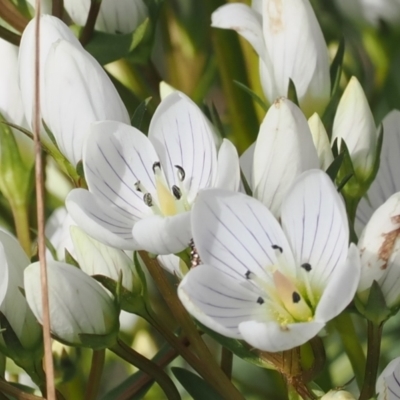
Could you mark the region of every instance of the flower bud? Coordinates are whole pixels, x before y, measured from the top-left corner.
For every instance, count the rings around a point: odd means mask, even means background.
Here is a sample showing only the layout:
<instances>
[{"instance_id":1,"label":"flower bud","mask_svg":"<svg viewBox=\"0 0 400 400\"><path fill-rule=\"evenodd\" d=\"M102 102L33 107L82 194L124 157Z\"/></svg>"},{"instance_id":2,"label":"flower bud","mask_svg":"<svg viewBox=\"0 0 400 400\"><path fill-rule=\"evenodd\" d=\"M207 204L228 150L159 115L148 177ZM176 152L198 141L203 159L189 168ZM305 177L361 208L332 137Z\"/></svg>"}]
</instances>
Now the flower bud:
<instances>
[{"instance_id":1,"label":"flower bud","mask_svg":"<svg viewBox=\"0 0 400 400\"><path fill-rule=\"evenodd\" d=\"M6 320L8 326L5 331L0 334L0 347L1 351L20 365L25 361L37 356L41 357L42 347L42 330L30 309L25 298L19 288L24 288L23 277L24 270L30 262L28 258L17 240L4 230L0 230L0 274L2 278L0 284L0 311ZM13 343L12 347L8 345L10 341L3 338L10 333L9 328L20 343ZM3 320L0 325L4 328Z\"/></svg>"},{"instance_id":2,"label":"flower bud","mask_svg":"<svg viewBox=\"0 0 400 400\"><path fill-rule=\"evenodd\" d=\"M374 165L377 154L378 135L377 130L372 113L362 87L356 78L352 77L347 86L341 98L335 115L332 136L332 143L337 137L339 140L343 139L347 145L353 164L355 176L360 183L364 183L369 180L374 171Z\"/></svg>"},{"instance_id":3,"label":"flower bud","mask_svg":"<svg viewBox=\"0 0 400 400\"><path fill-rule=\"evenodd\" d=\"M101 285L78 268L64 263L53 261L48 261L47 266L49 293L50 319L50 329L56 339L69 345L90 347L97 349L110 346L115 342L119 327L117 308L113 300L101 286ZM40 266L37 262L28 266L24 273L24 277L26 298L31 309L41 324L43 317L40 276Z\"/></svg>"},{"instance_id":4,"label":"flower bud","mask_svg":"<svg viewBox=\"0 0 400 400\"><path fill-rule=\"evenodd\" d=\"M355 400L356 398L350 393L346 391L342 390L331 390L323 396L322 396L320 400Z\"/></svg>"},{"instance_id":5,"label":"flower bud","mask_svg":"<svg viewBox=\"0 0 400 400\"><path fill-rule=\"evenodd\" d=\"M128 257L124 251L107 246L92 238L77 226L70 226L70 232L74 246L76 257L80 267L84 272L91 276L96 275L102 275L108 277L117 282L122 274L122 286L130 292L136 293L140 293L142 286L138 277L135 272L134 267L133 260Z\"/></svg>"},{"instance_id":6,"label":"flower bud","mask_svg":"<svg viewBox=\"0 0 400 400\"><path fill-rule=\"evenodd\" d=\"M101 3L99 14L96 20L95 29L104 32L119 34L129 33L133 31L144 21L148 14L148 10L143 0L103 0ZM84 26L86 22L91 2L90 0L64 0L64 6L72 20L78 25Z\"/></svg>"},{"instance_id":7,"label":"flower bud","mask_svg":"<svg viewBox=\"0 0 400 400\"><path fill-rule=\"evenodd\" d=\"M385 203L376 210L364 229L359 239L358 246L360 250L362 267L360 282L358 288L358 293L361 300L365 303L368 296L369 290L374 280L378 282L387 305L390 308L398 306L400 302L400 204L400 193L396 193L389 198Z\"/></svg>"}]
</instances>

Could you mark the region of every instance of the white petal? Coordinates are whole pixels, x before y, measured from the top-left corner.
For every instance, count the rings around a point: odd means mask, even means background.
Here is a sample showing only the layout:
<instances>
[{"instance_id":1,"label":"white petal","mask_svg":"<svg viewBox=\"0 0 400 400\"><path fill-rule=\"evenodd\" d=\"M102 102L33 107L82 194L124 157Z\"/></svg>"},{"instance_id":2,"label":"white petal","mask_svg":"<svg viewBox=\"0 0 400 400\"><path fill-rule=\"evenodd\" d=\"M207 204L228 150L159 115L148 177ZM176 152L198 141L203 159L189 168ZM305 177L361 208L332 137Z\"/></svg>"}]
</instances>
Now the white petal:
<instances>
[{"instance_id":1,"label":"white petal","mask_svg":"<svg viewBox=\"0 0 400 400\"><path fill-rule=\"evenodd\" d=\"M326 44L322 32L312 8L308 0L287 0L279 1L265 0L263 4L262 14L263 18L263 28L265 44L273 66L274 78L279 96L287 96L289 77L294 82L301 107L308 117L314 112L323 111L329 99L330 91L329 59ZM269 97L270 102L274 100Z\"/></svg>"},{"instance_id":2,"label":"white petal","mask_svg":"<svg viewBox=\"0 0 400 400\"><path fill-rule=\"evenodd\" d=\"M400 193L395 193L382 205L375 211L362 233L359 240L358 245L361 255L362 271L360 284L358 290L362 291L370 287L375 279L377 282L381 277L389 271L389 260L396 254L396 249L400 244L395 243L399 240L400 222ZM398 269L399 266L393 265L394 269Z\"/></svg>"},{"instance_id":3,"label":"white petal","mask_svg":"<svg viewBox=\"0 0 400 400\"><path fill-rule=\"evenodd\" d=\"M153 165L159 158L147 137L135 128L122 123L111 121L102 121L91 125L89 134L84 149L84 160L85 174L89 190L106 204L110 204L119 209L122 214L126 214L131 219L139 219L152 214L151 210L143 201L144 194L135 189L135 184L140 181L143 186L154 198L156 194L154 174L152 169Z\"/></svg>"},{"instance_id":4,"label":"white petal","mask_svg":"<svg viewBox=\"0 0 400 400\"><path fill-rule=\"evenodd\" d=\"M318 114L314 113L309 119L308 122L314 143L317 150L318 155L320 162L320 169L326 170L330 166L334 159L327 132Z\"/></svg>"},{"instance_id":5,"label":"white petal","mask_svg":"<svg viewBox=\"0 0 400 400\"><path fill-rule=\"evenodd\" d=\"M363 198L361 201L357 211L357 219L362 229L365 226L374 211L388 199L394 193L400 191L400 175L398 172L400 169L400 111L394 109L384 118L382 123L384 131L382 148L381 152L379 169L376 177L369 190L367 195L368 199Z\"/></svg>"},{"instance_id":6,"label":"white petal","mask_svg":"<svg viewBox=\"0 0 400 400\"><path fill-rule=\"evenodd\" d=\"M290 242L298 267L304 263L309 263L313 269L308 273L311 283L321 290L326 284L331 274L345 262L347 256L349 237L348 224L344 204L341 198L329 177L323 172L319 170L311 170L302 174L296 181L289 192L282 206L282 226Z\"/></svg>"},{"instance_id":7,"label":"white petal","mask_svg":"<svg viewBox=\"0 0 400 400\"><path fill-rule=\"evenodd\" d=\"M329 279L326 287L319 302L315 313L315 317L317 320L326 322L332 319L338 315L347 307L354 297L359 283L361 268L359 253L357 247L353 244L351 244L348 253L347 260L336 268Z\"/></svg>"},{"instance_id":8,"label":"white petal","mask_svg":"<svg viewBox=\"0 0 400 400\"><path fill-rule=\"evenodd\" d=\"M74 166L82 159L83 144L91 123L95 121L106 120L113 120L130 124L128 113L116 89L108 76L95 59L87 52L64 40L60 40L52 45L45 63L44 88L43 118L54 135L60 150Z\"/></svg>"},{"instance_id":9,"label":"white petal","mask_svg":"<svg viewBox=\"0 0 400 400\"><path fill-rule=\"evenodd\" d=\"M105 335L117 327L118 314L112 299L102 287L96 281L74 266L54 261L48 261L47 268L49 291L50 316L51 332L68 343L75 344L81 344L79 333ZM40 263L34 263L25 269L24 276L26 298L31 309L40 323L42 323L42 306L40 284Z\"/></svg>"},{"instance_id":10,"label":"white petal","mask_svg":"<svg viewBox=\"0 0 400 400\"><path fill-rule=\"evenodd\" d=\"M210 123L194 102L181 92L176 91L165 98L158 107L152 119L149 129L149 138L155 148L163 166L170 185L179 185L176 165L183 168L186 176L183 182L187 195L189 203L193 201L200 189L212 186L215 180L217 171L217 163L216 150Z\"/></svg>"},{"instance_id":11,"label":"white petal","mask_svg":"<svg viewBox=\"0 0 400 400\"><path fill-rule=\"evenodd\" d=\"M216 182L214 187L235 191L239 190L240 178L240 168L238 154L236 149L232 142L224 138L218 153L218 173Z\"/></svg>"},{"instance_id":12,"label":"white petal","mask_svg":"<svg viewBox=\"0 0 400 400\"><path fill-rule=\"evenodd\" d=\"M136 244L135 250L145 250L151 253L159 255L163 255L180 252L187 248L192 237L190 223L190 212L185 212L169 217L164 217L156 215L144 218L135 223L132 230L132 234Z\"/></svg>"},{"instance_id":13,"label":"white petal","mask_svg":"<svg viewBox=\"0 0 400 400\"><path fill-rule=\"evenodd\" d=\"M286 328L275 322L266 322L249 321L239 324L239 330L244 340L254 347L261 350L271 352L285 351L301 345L314 337L325 325L323 322L316 321L301 323L288 324Z\"/></svg>"},{"instance_id":14,"label":"white petal","mask_svg":"<svg viewBox=\"0 0 400 400\"><path fill-rule=\"evenodd\" d=\"M233 4L227 4L220 7L212 13L212 21L211 26L216 28L229 29L235 30L247 40L248 40L260 57L264 57L265 53L265 46L262 29L262 17L254 10L244 4L235 3Z\"/></svg>"},{"instance_id":15,"label":"white petal","mask_svg":"<svg viewBox=\"0 0 400 400\"><path fill-rule=\"evenodd\" d=\"M297 106L287 99L280 98L272 105L264 119L257 139L254 154L253 179L254 196L261 201L273 212L275 216L279 216L282 202L285 197L295 178L307 169L319 167L319 161L306 118Z\"/></svg>"},{"instance_id":16,"label":"white petal","mask_svg":"<svg viewBox=\"0 0 400 400\"><path fill-rule=\"evenodd\" d=\"M281 264L285 265L288 273L294 274L294 261L290 248L281 228L276 220L265 206L255 199L240 193L230 192L217 189L210 189L200 193L192 211L192 227L194 241L202 261L213 266L231 276L243 278L249 270L260 277L265 276L268 266L277 265L277 252L271 246L278 245L283 251L280 256L282 260Z\"/></svg>"},{"instance_id":17,"label":"white petal","mask_svg":"<svg viewBox=\"0 0 400 400\"><path fill-rule=\"evenodd\" d=\"M32 124L34 93L34 61L35 21L34 17L26 26L21 39L19 54L19 70L20 86L22 97L22 103L28 125L32 128ZM67 40L77 47L83 49L77 38L73 35L72 31L59 18L48 15L42 15L40 21L41 30L40 39L40 77L42 98L41 103L43 108L43 80L45 75L44 66L50 49L53 43L60 39Z\"/></svg>"},{"instance_id":18,"label":"white petal","mask_svg":"<svg viewBox=\"0 0 400 400\"><path fill-rule=\"evenodd\" d=\"M242 322L252 320L256 318L263 318L265 311L263 306L257 303L258 294L251 290L251 287L245 286L245 278L241 279L236 279L208 265L204 264L190 270L178 287L178 294L181 301L185 307L195 318L208 327L221 334L230 337L242 339L238 327Z\"/></svg>"},{"instance_id":19,"label":"white petal","mask_svg":"<svg viewBox=\"0 0 400 400\"><path fill-rule=\"evenodd\" d=\"M355 173L364 178L368 178L372 171L376 152L378 135L373 116L366 97L360 84L356 78L352 77L345 90L339 103L335 116L332 134L332 143L337 138L341 138L345 141L350 153L355 171Z\"/></svg>"},{"instance_id":20,"label":"white petal","mask_svg":"<svg viewBox=\"0 0 400 400\"><path fill-rule=\"evenodd\" d=\"M253 191L252 182L253 184L253 170L254 154L256 142L255 142L250 146L246 149L246 150L240 157L239 161L241 170L248 184ZM241 187L241 191L244 193L245 191L243 187Z\"/></svg>"},{"instance_id":21,"label":"white petal","mask_svg":"<svg viewBox=\"0 0 400 400\"><path fill-rule=\"evenodd\" d=\"M81 189L75 189L71 191L66 200L66 207L71 217L74 221L79 226L88 234L101 242L114 247L127 250L133 250L135 246L132 235L132 227L135 221L125 213L123 213L117 208L104 203L87 190Z\"/></svg>"},{"instance_id":22,"label":"white petal","mask_svg":"<svg viewBox=\"0 0 400 400\"><path fill-rule=\"evenodd\" d=\"M397 357L388 364L382 372L377 381L376 386L376 391L378 394L378 400L395 400L400 398L400 357Z\"/></svg>"}]
</instances>

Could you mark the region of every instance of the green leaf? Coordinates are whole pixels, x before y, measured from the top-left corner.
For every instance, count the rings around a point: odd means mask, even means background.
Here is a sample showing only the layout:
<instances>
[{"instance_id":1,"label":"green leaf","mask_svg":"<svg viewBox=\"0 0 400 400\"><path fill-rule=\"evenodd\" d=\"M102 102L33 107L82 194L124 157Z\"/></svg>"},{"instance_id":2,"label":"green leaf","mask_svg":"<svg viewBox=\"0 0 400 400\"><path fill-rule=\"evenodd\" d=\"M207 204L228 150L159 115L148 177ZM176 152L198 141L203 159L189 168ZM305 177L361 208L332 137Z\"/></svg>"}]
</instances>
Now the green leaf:
<instances>
[{"instance_id":1,"label":"green leaf","mask_svg":"<svg viewBox=\"0 0 400 400\"><path fill-rule=\"evenodd\" d=\"M171 369L174 375L181 384L186 390L193 399L194 400L224 400L219 394L218 395L210 385L197 375L192 372L187 370L183 368L176 367L172 367Z\"/></svg>"},{"instance_id":2,"label":"green leaf","mask_svg":"<svg viewBox=\"0 0 400 400\"><path fill-rule=\"evenodd\" d=\"M289 78L288 93L288 99L290 100L300 108L297 92L295 85L291 78Z\"/></svg>"},{"instance_id":3,"label":"green leaf","mask_svg":"<svg viewBox=\"0 0 400 400\"><path fill-rule=\"evenodd\" d=\"M103 32L95 31L89 42L85 48L101 65L104 65L119 59L129 56L137 47L140 44L147 32L150 20L147 18L134 32L126 34L112 34Z\"/></svg>"},{"instance_id":4,"label":"green leaf","mask_svg":"<svg viewBox=\"0 0 400 400\"><path fill-rule=\"evenodd\" d=\"M79 270L80 268L80 266L76 259L71 255L69 251L65 248L65 261L66 263L78 268Z\"/></svg>"},{"instance_id":5,"label":"green leaf","mask_svg":"<svg viewBox=\"0 0 400 400\"><path fill-rule=\"evenodd\" d=\"M326 171L327 175L331 178L332 181L335 181L336 178L344 159L344 153L340 153L332 162Z\"/></svg>"},{"instance_id":6,"label":"green leaf","mask_svg":"<svg viewBox=\"0 0 400 400\"><path fill-rule=\"evenodd\" d=\"M224 127L214 103L212 103L210 108L209 108L211 120L214 126L217 130L221 138L226 138L226 135Z\"/></svg>"},{"instance_id":7,"label":"green leaf","mask_svg":"<svg viewBox=\"0 0 400 400\"><path fill-rule=\"evenodd\" d=\"M337 92L339 88L342 70L343 61L345 52L345 43L344 36L340 41L338 49L330 67L331 90L331 94L332 96Z\"/></svg>"},{"instance_id":8,"label":"green leaf","mask_svg":"<svg viewBox=\"0 0 400 400\"><path fill-rule=\"evenodd\" d=\"M245 189L245 193L250 196L253 196L253 194L250 186L241 168L240 171L241 179L244 189Z\"/></svg>"},{"instance_id":9,"label":"green leaf","mask_svg":"<svg viewBox=\"0 0 400 400\"><path fill-rule=\"evenodd\" d=\"M152 97L148 97L140 103L138 107L135 110L133 115L132 116L131 121L131 125L139 130L141 130L142 123L144 115L147 110L148 105L152 99Z\"/></svg>"},{"instance_id":10,"label":"green leaf","mask_svg":"<svg viewBox=\"0 0 400 400\"><path fill-rule=\"evenodd\" d=\"M233 82L241 89L251 96L256 103L260 105L263 109L263 110L267 111L268 110L268 106L265 103L254 91L244 84L238 81L234 80Z\"/></svg>"}]
</instances>

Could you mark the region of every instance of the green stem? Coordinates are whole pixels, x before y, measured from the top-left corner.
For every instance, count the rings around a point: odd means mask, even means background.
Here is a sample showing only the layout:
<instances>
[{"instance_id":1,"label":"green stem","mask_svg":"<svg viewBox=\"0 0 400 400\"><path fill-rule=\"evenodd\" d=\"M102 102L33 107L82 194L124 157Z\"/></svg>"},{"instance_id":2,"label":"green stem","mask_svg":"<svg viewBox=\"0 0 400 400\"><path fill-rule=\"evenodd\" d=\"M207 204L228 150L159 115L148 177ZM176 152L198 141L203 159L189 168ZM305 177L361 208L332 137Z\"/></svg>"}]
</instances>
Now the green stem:
<instances>
[{"instance_id":1,"label":"green stem","mask_svg":"<svg viewBox=\"0 0 400 400\"><path fill-rule=\"evenodd\" d=\"M16 34L1 26L0 27L0 38L1 38L9 42L10 43L15 45L18 46L20 45L21 37L20 35Z\"/></svg>"},{"instance_id":2,"label":"green stem","mask_svg":"<svg viewBox=\"0 0 400 400\"><path fill-rule=\"evenodd\" d=\"M357 243L358 240L357 235L354 228L355 224L356 214L358 205L360 201L360 198L357 198L357 199L345 196L345 201L346 207L349 223L350 238L350 242L355 243Z\"/></svg>"},{"instance_id":3,"label":"green stem","mask_svg":"<svg viewBox=\"0 0 400 400\"><path fill-rule=\"evenodd\" d=\"M364 375L364 367L366 362L365 355L361 346L360 341L356 333L353 322L350 315L346 313L343 313L337 317L333 321L333 323L340 336L347 355L352 366L356 379L359 388L361 389L363 381Z\"/></svg>"},{"instance_id":4,"label":"green stem","mask_svg":"<svg viewBox=\"0 0 400 400\"><path fill-rule=\"evenodd\" d=\"M224 347L222 347L221 354L221 368L222 370L229 379L231 379L232 375L233 359L233 354L231 351Z\"/></svg>"},{"instance_id":5,"label":"green stem","mask_svg":"<svg viewBox=\"0 0 400 400\"><path fill-rule=\"evenodd\" d=\"M176 320L180 325L187 336L192 347L198 358L191 356L191 360L195 364L191 364L203 377L206 380L221 394L223 398L228 398L232 400L239 399L243 399L243 397L237 389L231 382L220 368L202 339L198 331L196 326L177 296L175 290L166 278L165 274L159 265L156 259L150 258L147 252L141 251L139 253L163 298L171 311ZM185 356L189 356L190 352L185 351ZM165 339L172 340L169 334ZM175 341L179 342L173 334Z\"/></svg>"},{"instance_id":6,"label":"green stem","mask_svg":"<svg viewBox=\"0 0 400 400\"><path fill-rule=\"evenodd\" d=\"M368 344L367 359L366 363L364 380L360 395L359 400L367 400L371 398L375 393L375 386L379 364L381 341L383 324L377 325L370 321L368 321Z\"/></svg>"},{"instance_id":7,"label":"green stem","mask_svg":"<svg viewBox=\"0 0 400 400\"><path fill-rule=\"evenodd\" d=\"M100 350L93 350L92 356L91 367L88 383L86 390L85 399L88 400L95 400L97 397L101 380L105 359L105 349Z\"/></svg>"},{"instance_id":8,"label":"green stem","mask_svg":"<svg viewBox=\"0 0 400 400\"><path fill-rule=\"evenodd\" d=\"M109 349L123 359L136 367L147 374L151 377L154 378L164 392L168 400L180 400L181 398L179 393L171 379L168 376L158 365L152 362L125 344L122 340L118 339L116 344Z\"/></svg>"},{"instance_id":9,"label":"green stem","mask_svg":"<svg viewBox=\"0 0 400 400\"><path fill-rule=\"evenodd\" d=\"M31 255L31 243L29 223L29 219L27 207L25 204L16 204L11 202L11 206L15 224L17 236L20 243L26 254L30 257Z\"/></svg>"},{"instance_id":10,"label":"green stem","mask_svg":"<svg viewBox=\"0 0 400 400\"><path fill-rule=\"evenodd\" d=\"M326 354L324 346L321 337L316 336L309 341L310 345L312 349L314 359L311 368L301 374L304 382L310 382L322 371L326 361Z\"/></svg>"}]
</instances>

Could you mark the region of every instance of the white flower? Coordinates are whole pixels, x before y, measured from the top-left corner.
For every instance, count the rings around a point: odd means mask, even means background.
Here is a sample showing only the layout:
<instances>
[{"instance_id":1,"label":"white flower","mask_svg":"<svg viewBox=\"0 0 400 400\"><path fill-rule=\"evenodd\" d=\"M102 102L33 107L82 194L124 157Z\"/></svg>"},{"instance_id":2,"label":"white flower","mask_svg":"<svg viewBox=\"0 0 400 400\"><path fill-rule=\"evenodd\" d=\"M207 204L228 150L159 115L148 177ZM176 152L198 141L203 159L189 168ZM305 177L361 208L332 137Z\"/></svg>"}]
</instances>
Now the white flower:
<instances>
[{"instance_id":1,"label":"white flower","mask_svg":"<svg viewBox=\"0 0 400 400\"><path fill-rule=\"evenodd\" d=\"M70 345L84 345L81 335L104 335L106 341L109 334L112 338L118 331L118 312L112 299L99 283L74 266L54 261L48 261L47 266L49 293L50 317L51 332L58 339ZM26 298L31 309L38 320L42 323L42 306L40 276L40 263L34 263L25 268L24 277Z\"/></svg>"},{"instance_id":2,"label":"white flower","mask_svg":"<svg viewBox=\"0 0 400 400\"><path fill-rule=\"evenodd\" d=\"M288 96L289 78L294 82L301 107L308 117L314 112L322 112L329 100L330 90L329 60L326 44L320 27L308 0L282 0L278 2L273 0L253 1L253 9L246 5L237 3L225 5L217 9L212 15L212 26L220 28L235 30L250 42L260 58L260 72L262 85L266 96L270 102L281 96Z\"/></svg>"},{"instance_id":3,"label":"white flower","mask_svg":"<svg viewBox=\"0 0 400 400\"><path fill-rule=\"evenodd\" d=\"M24 269L31 263L17 240L4 230L0 230L0 274L1 278L0 285L0 310L11 326L14 332L25 349L34 349L41 344L42 331L19 288L24 288L23 277ZM6 345L1 334L1 347Z\"/></svg>"},{"instance_id":4,"label":"white flower","mask_svg":"<svg viewBox=\"0 0 400 400\"><path fill-rule=\"evenodd\" d=\"M267 206L275 216L279 217L282 202L296 177L306 170L319 167L318 156L306 118L298 107L288 99L280 98L274 102L268 111L261 125L254 149L249 149L241 158L242 169L255 197Z\"/></svg>"},{"instance_id":5,"label":"white flower","mask_svg":"<svg viewBox=\"0 0 400 400\"><path fill-rule=\"evenodd\" d=\"M156 254L165 254L176 253L186 248L191 237L190 220L190 210L199 190L217 185L231 189L237 189L240 177L237 151L229 141L224 140L219 151L218 157L209 122L194 103L180 92L175 92L164 99L156 111L150 126L148 138L135 128L124 124L108 121L92 124L91 133L86 142L83 161L89 190L77 189L70 193L66 201L67 208L74 221L91 236L107 245L127 250L132 249L143 249Z\"/></svg>"},{"instance_id":6,"label":"white flower","mask_svg":"<svg viewBox=\"0 0 400 400\"><path fill-rule=\"evenodd\" d=\"M346 391L342 390L331 390L323 396L322 396L320 400L355 400L355 397L350 393Z\"/></svg>"},{"instance_id":7,"label":"white flower","mask_svg":"<svg viewBox=\"0 0 400 400\"><path fill-rule=\"evenodd\" d=\"M370 288L374 280L377 281L380 286L388 307L393 308L400 304L400 193L395 193L382 205L375 211L362 233L359 240L358 245L361 257L361 278L358 290L363 300L367 300L368 292L362 293Z\"/></svg>"},{"instance_id":8,"label":"white flower","mask_svg":"<svg viewBox=\"0 0 400 400\"><path fill-rule=\"evenodd\" d=\"M55 138L60 151L74 166L82 159L82 147L91 122L108 119L126 123L130 121L128 113L116 89L103 69L98 63L80 44L66 25L57 18L46 15L41 17L41 56L40 60L41 74L40 80L42 93L41 108L43 118ZM32 21L24 31L21 43L20 58L20 82L26 116L29 123L32 123L33 95L33 72L34 26Z\"/></svg>"},{"instance_id":9,"label":"white flower","mask_svg":"<svg viewBox=\"0 0 400 400\"><path fill-rule=\"evenodd\" d=\"M336 3L345 15L353 20L364 22L377 27L380 21L385 21L394 26L398 25L400 18L400 0L353 0L349 1L345 0L336 0Z\"/></svg>"},{"instance_id":10,"label":"white flower","mask_svg":"<svg viewBox=\"0 0 400 400\"><path fill-rule=\"evenodd\" d=\"M349 82L340 100L335 116L332 134L332 143L337 138L344 140L348 148L353 164L356 176L362 181L368 180L372 172L375 160L378 138L378 133L371 110L363 90L356 77L352 77Z\"/></svg>"},{"instance_id":11,"label":"white flower","mask_svg":"<svg viewBox=\"0 0 400 400\"><path fill-rule=\"evenodd\" d=\"M384 118L382 123L384 133L381 153L380 158L380 166L376 177L369 189L366 197L361 200L357 212L357 227L359 231L364 227L376 209L380 206L393 194L400 191L400 175L398 172L400 168L400 111L394 109Z\"/></svg>"},{"instance_id":12,"label":"white flower","mask_svg":"<svg viewBox=\"0 0 400 400\"><path fill-rule=\"evenodd\" d=\"M378 395L377 400L396 400L400 398L400 356L390 362L382 372L377 381L376 386L376 391Z\"/></svg>"},{"instance_id":13,"label":"white flower","mask_svg":"<svg viewBox=\"0 0 400 400\"><path fill-rule=\"evenodd\" d=\"M128 33L134 31L144 20L148 14L148 10L143 0L102 0L99 13L96 20L95 29L101 31L112 33ZM64 0L64 6L72 20L78 25L83 26L85 25L91 3L91 0Z\"/></svg>"},{"instance_id":14,"label":"white flower","mask_svg":"<svg viewBox=\"0 0 400 400\"><path fill-rule=\"evenodd\" d=\"M360 276L359 258L357 249L353 244L348 251L348 224L343 202L328 176L320 170L312 170L304 173L296 180L283 202L281 218L282 228L265 206L255 199L242 194L213 189L201 192L192 212L193 238L203 264L189 271L178 288L179 297L186 308L199 321L222 335L244 340L256 348L272 352L281 351L301 345L316 335L327 322L342 312L354 296Z\"/></svg>"},{"instance_id":15,"label":"white flower","mask_svg":"<svg viewBox=\"0 0 400 400\"><path fill-rule=\"evenodd\" d=\"M17 125L23 127L27 125L22 104L21 94L18 81L18 47L13 45L6 41L0 38L0 57L1 61L0 66L0 112L6 121ZM33 162L33 141L15 128L13 131L23 160L29 167Z\"/></svg>"},{"instance_id":16,"label":"white flower","mask_svg":"<svg viewBox=\"0 0 400 400\"><path fill-rule=\"evenodd\" d=\"M311 132L314 144L317 150L319 161L320 159L320 169L326 170L330 166L334 159L331 147L329 142L329 138L325 128L318 114L314 113L308 120L309 127Z\"/></svg>"},{"instance_id":17,"label":"white flower","mask_svg":"<svg viewBox=\"0 0 400 400\"><path fill-rule=\"evenodd\" d=\"M70 233L74 246L77 261L82 271L91 276L96 275L102 275L108 277L117 282L118 282L120 273L122 273L122 286L129 291L135 292L139 281L134 269L133 260L128 257L122 250L113 248L105 245L90 237L77 226L70 226Z\"/></svg>"}]
</instances>

